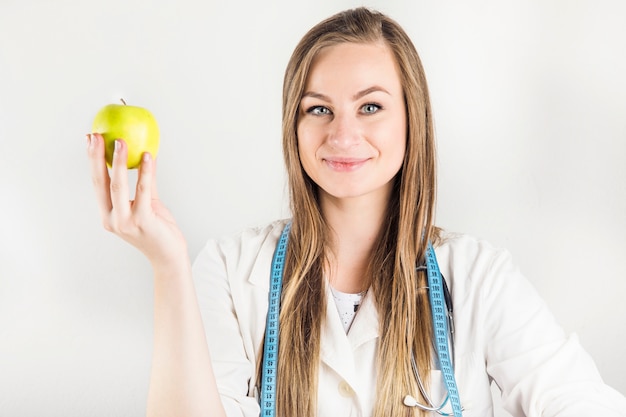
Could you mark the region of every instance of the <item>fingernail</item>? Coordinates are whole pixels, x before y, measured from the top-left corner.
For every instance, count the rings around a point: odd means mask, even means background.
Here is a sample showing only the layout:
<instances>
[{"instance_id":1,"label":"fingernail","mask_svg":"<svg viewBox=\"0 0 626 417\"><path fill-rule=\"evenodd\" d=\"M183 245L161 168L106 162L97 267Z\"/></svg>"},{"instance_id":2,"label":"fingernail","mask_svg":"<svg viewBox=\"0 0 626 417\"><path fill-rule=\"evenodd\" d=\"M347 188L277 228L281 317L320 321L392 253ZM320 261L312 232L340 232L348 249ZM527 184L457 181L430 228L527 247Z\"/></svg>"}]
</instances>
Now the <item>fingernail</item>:
<instances>
[{"instance_id":1,"label":"fingernail","mask_svg":"<svg viewBox=\"0 0 626 417\"><path fill-rule=\"evenodd\" d=\"M144 152L142 158L144 163L145 162L149 162L151 159L151 154L148 152Z\"/></svg>"},{"instance_id":2,"label":"fingernail","mask_svg":"<svg viewBox=\"0 0 626 417\"><path fill-rule=\"evenodd\" d=\"M87 146L88 147L92 146L91 145L91 134L86 134Z\"/></svg>"},{"instance_id":3,"label":"fingernail","mask_svg":"<svg viewBox=\"0 0 626 417\"><path fill-rule=\"evenodd\" d=\"M115 140L114 145L115 152L118 152L121 148L121 144L120 140Z\"/></svg>"}]
</instances>

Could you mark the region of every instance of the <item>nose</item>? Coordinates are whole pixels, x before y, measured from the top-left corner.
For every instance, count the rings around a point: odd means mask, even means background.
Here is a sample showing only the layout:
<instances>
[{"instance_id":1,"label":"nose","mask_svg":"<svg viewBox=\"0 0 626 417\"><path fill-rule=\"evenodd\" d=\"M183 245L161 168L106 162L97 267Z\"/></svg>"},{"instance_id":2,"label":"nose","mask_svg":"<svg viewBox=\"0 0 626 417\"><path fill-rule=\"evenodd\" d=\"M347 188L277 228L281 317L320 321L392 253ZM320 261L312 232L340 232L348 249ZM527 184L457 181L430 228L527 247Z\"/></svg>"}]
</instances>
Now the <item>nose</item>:
<instances>
[{"instance_id":1,"label":"nose","mask_svg":"<svg viewBox=\"0 0 626 417\"><path fill-rule=\"evenodd\" d=\"M358 122L354 116L344 113L336 113L329 126L328 141L331 146L339 150L346 150L358 144L360 139Z\"/></svg>"}]
</instances>

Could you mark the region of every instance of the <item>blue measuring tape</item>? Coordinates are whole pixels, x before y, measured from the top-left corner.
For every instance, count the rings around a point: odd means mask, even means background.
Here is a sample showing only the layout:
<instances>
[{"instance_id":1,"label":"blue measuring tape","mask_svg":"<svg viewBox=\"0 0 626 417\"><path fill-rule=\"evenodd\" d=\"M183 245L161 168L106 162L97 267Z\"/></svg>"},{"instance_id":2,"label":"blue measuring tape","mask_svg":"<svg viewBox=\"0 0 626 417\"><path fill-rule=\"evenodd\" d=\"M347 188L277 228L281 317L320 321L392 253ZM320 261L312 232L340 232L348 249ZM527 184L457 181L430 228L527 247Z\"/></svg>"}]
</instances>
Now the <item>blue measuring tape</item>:
<instances>
[{"instance_id":1,"label":"blue measuring tape","mask_svg":"<svg viewBox=\"0 0 626 417\"><path fill-rule=\"evenodd\" d=\"M439 363L452 407L454 417L462 417L462 408L454 374L449 345L448 332L447 309L445 303L444 292L441 272L440 272L434 249L431 243L429 242L426 255L427 276L429 289L429 294L434 331L435 342Z\"/></svg>"},{"instance_id":2,"label":"blue measuring tape","mask_svg":"<svg viewBox=\"0 0 626 417\"><path fill-rule=\"evenodd\" d=\"M272 261L268 311L267 315L262 370L260 407L261 411L260 417L275 417L276 407L276 383L278 355L279 326L280 301L281 297L283 269L291 224L289 222L284 228L279 239ZM426 259L429 293L438 358L453 409L454 417L462 417L460 400L452 366L448 339L447 316L447 310L445 305L441 275L432 245L429 242Z\"/></svg>"},{"instance_id":3,"label":"blue measuring tape","mask_svg":"<svg viewBox=\"0 0 626 417\"><path fill-rule=\"evenodd\" d=\"M268 311L267 315L265 337L261 386L261 417L274 417L276 406L276 379L278 356L279 324L280 303L281 297L283 269L291 223L288 223L284 228L279 240L272 260Z\"/></svg>"}]
</instances>

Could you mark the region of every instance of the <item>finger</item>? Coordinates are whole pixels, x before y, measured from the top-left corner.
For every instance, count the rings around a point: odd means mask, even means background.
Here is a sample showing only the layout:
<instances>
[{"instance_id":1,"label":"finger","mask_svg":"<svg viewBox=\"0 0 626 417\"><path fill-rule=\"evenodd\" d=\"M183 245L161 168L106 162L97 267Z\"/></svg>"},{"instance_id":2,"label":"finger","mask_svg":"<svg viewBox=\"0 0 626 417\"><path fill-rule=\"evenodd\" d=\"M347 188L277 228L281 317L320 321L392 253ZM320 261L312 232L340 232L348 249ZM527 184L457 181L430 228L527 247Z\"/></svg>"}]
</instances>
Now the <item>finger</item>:
<instances>
[{"instance_id":1,"label":"finger","mask_svg":"<svg viewBox=\"0 0 626 417\"><path fill-rule=\"evenodd\" d=\"M115 142L110 178L110 191L112 206L113 209L121 219L126 219L130 212L128 176L127 161L127 147L125 143L122 139L117 139Z\"/></svg>"},{"instance_id":2,"label":"finger","mask_svg":"<svg viewBox=\"0 0 626 417\"><path fill-rule=\"evenodd\" d=\"M110 179L104 155L105 154L103 137L96 133L87 135L87 152L90 163L90 168L93 186L96 194L97 203L103 217L111 211L112 205L110 197Z\"/></svg>"},{"instance_id":3,"label":"finger","mask_svg":"<svg viewBox=\"0 0 626 417\"><path fill-rule=\"evenodd\" d=\"M152 199L159 199L159 196L157 186L156 176L157 168L157 164L158 160L156 159L152 159L153 168L152 171L152 187L151 191Z\"/></svg>"},{"instance_id":4,"label":"finger","mask_svg":"<svg viewBox=\"0 0 626 417\"><path fill-rule=\"evenodd\" d=\"M135 195L135 205L132 207L138 211L148 210L151 206L151 202L154 197L151 192L156 189L155 182L155 174L154 176L155 169L154 162L149 152L145 152L142 156L142 160L140 166Z\"/></svg>"}]
</instances>

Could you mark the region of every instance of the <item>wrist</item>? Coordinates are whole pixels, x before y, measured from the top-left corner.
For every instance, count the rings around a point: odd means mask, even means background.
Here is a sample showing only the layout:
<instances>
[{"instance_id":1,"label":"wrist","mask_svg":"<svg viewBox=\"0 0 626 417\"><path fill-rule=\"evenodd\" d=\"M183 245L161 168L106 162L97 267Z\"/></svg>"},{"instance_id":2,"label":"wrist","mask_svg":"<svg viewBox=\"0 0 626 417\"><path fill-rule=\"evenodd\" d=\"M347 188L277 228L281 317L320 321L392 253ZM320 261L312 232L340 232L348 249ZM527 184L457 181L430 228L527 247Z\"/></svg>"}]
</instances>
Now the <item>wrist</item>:
<instances>
[{"instance_id":1,"label":"wrist","mask_svg":"<svg viewBox=\"0 0 626 417\"><path fill-rule=\"evenodd\" d=\"M178 256L174 256L152 260L151 263L154 273L156 279L162 278L169 279L177 277L182 277L191 276L191 263L190 258L186 251Z\"/></svg>"}]
</instances>

